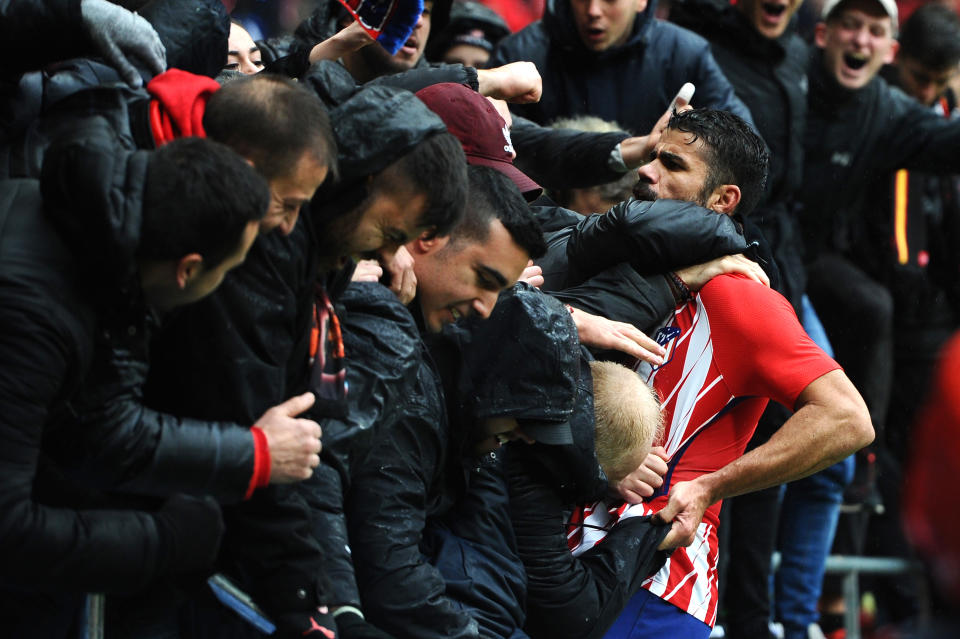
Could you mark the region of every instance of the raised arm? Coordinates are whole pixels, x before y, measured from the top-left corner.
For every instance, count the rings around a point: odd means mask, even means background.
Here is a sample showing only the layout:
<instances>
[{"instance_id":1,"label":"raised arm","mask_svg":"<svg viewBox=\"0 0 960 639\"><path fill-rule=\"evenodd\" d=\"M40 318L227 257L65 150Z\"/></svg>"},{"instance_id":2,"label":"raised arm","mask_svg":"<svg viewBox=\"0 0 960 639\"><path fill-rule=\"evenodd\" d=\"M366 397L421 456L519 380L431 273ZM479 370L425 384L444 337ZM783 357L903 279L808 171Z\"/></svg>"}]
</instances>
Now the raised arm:
<instances>
[{"instance_id":1,"label":"raised arm","mask_svg":"<svg viewBox=\"0 0 960 639\"><path fill-rule=\"evenodd\" d=\"M802 478L833 464L873 441L874 432L866 406L851 382L841 370L834 370L823 375L809 384L798 397L795 413L767 442L720 469L687 482L681 482L671 487L669 503L657 515L664 520L673 522L673 527L662 547L673 547L690 544L706 508L722 499Z\"/></svg>"}]
</instances>

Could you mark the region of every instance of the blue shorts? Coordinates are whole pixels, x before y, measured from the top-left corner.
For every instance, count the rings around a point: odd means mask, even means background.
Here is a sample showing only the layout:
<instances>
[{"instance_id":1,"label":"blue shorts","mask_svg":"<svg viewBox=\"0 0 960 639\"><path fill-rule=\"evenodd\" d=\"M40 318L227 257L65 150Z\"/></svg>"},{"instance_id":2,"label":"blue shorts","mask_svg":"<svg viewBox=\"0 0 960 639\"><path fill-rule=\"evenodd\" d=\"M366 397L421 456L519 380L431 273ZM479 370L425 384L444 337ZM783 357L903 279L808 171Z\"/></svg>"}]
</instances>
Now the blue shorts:
<instances>
[{"instance_id":1,"label":"blue shorts","mask_svg":"<svg viewBox=\"0 0 960 639\"><path fill-rule=\"evenodd\" d=\"M622 612L604 636L604 639L660 639L668 637L672 639L708 639L711 632L710 626L646 590L642 588L630 599Z\"/></svg>"}]
</instances>

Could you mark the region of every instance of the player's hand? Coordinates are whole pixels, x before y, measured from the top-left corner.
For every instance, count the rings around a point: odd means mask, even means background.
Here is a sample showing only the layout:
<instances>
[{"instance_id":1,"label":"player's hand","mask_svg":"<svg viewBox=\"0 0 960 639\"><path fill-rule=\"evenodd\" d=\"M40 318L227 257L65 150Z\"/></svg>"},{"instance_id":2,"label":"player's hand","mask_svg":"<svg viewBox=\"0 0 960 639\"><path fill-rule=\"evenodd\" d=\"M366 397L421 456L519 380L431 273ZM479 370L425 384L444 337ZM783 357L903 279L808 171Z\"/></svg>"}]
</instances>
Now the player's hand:
<instances>
[{"instance_id":1,"label":"player's hand","mask_svg":"<svg viewBox=\"0 0 960 639\"><path fill-rule=\"evenodd\" d=\"M672 528L659 546L660 550L676 548L682 546L689 546L695 539L696 532L706 510L713 502L708 492L700 482L694 481L680 482L672 486L670 490L668 504L662 509L654 514L654 518L662 522L672 522Z\"/></svg>"},{"instance_id":2,"label":"player's hand","mask_svg":"<svg viewBox=\"0 0 960 639\"><path fill-rule=\"evenodd\" d=\"M620 496L629 503L634 504L641 503L644 498L652 496L656 490L663 485L663 479L668 470L667 462L669 458L664 447L658 446L652 448L642 464L635 470L618 482L615 487Z\"/></svg>"}]
</instances>

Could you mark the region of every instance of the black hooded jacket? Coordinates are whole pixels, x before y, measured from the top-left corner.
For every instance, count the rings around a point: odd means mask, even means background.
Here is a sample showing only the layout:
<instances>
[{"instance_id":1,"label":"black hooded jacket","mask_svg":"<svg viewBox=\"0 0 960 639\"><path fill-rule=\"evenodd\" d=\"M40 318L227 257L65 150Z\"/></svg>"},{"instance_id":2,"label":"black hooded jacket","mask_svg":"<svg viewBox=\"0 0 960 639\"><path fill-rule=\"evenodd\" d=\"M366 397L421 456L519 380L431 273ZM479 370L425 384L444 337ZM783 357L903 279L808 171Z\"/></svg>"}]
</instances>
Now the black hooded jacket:
<instances>
[{"instance_id":1,"label":"black hooded jacket","mask_svg":"<svg viewBox=\"0 0 960 639\"><path fill-rule=\"evenodd\" d=\"M549 0L543 19L502 40L490 61L491 67L521 60L534 61L543 79L543 98L536 104L512 106L515 112L535 122L545 125L560 117L588 114L619 123L634 135L646 135L663 114L684 82L692 82L697 86L693 104L731 111L752 123L749 111L736 95L711 54L707 42L691 32L655 18L656 1L649 2L644 12L638 14L627 42L599 53L589 51L579 39L568 0Z\"/></svg>"}]
</instances>

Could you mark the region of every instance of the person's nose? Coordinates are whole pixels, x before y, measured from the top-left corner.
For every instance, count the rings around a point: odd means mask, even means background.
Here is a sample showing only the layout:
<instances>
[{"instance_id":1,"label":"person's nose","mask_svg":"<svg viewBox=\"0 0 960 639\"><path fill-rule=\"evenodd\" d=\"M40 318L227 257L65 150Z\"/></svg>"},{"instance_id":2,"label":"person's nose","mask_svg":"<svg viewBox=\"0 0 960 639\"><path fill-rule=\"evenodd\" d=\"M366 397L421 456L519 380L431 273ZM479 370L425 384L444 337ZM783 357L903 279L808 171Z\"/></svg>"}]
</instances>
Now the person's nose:
<instances>
[{"instance_id":1,"label":"person's nose","mask_svg":"<svg viewBox=\"0 0 960 639\"><path fill-rule=\"evenodd\" d=\"M592 18L597 18L602 17L602 0L590 0L587 6L587 15Z\"/></svg>"},{"instance_id":2,"label":"person's nose","mask_svg":"<svg viewBox=\"0 0 960 639\"><path fill-rule=\"evenodd\" d=\"M858 28L854 36L854 41L857 46L862 48L866 48L869 44L871 35L868 28L865 26Z\"/></svg>"},{"instance_id":3,"label":"person's nose","mask_svg":"<svg viewBox=\"0 0 960 639\"><path fill-rule=\"evenodd\" d=\"M300 210L299 206L294 212L283 216L282 222L280 223L279 228L282 234L286 236L292 233L298 220Z\"/></svg>"},{"instance_id":4,"label":"person's nose","mask_svg":"<svg viewBox=\"0 0 960 639\"><path fill-rule=\"evenodd\" d=\"M655 163L651 162L640 166L637 172L639 181L652 185L658 181L658 174L653 165Z\"/></svg>"},{"instance_id":5,"label":"person's nose","mask_svg":"<svg viewBox=\"0 0 960 639\"><path fill-rule=\"evenodd\" d=\"M242 60L239 68L240 72L246 75L250 75L258 73L261 70L248 58Z\"/></svg>"},{"instance_id":6,"label":"person's nose","mask_svg":"<svg viewBox=\"0 0 960 639\"><path fill-rule=\"evenodd\" d=\"M488 318L496 304L499 295L499 291L485 291L476 297L473 301L473 308L476 313L483 318Z\"/></svg>"}]
</instances>

